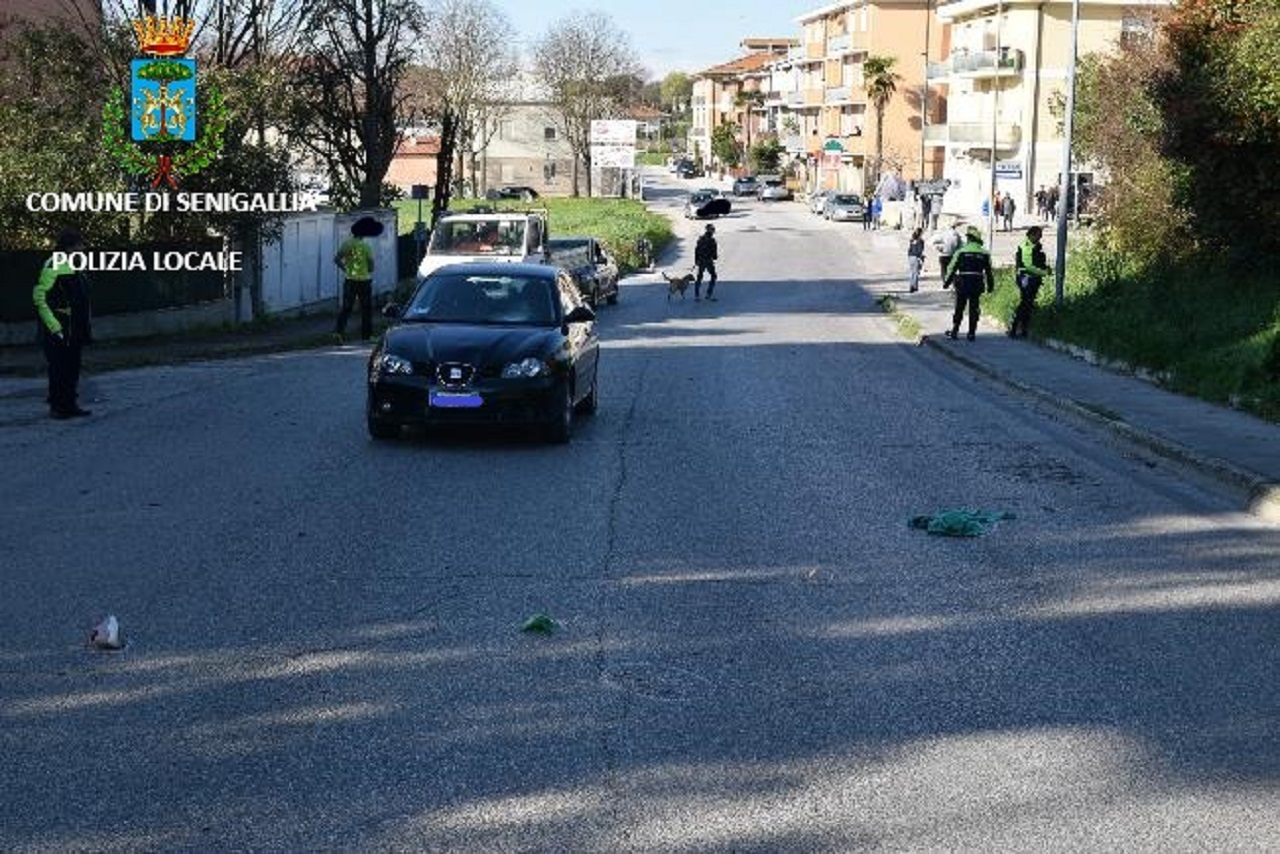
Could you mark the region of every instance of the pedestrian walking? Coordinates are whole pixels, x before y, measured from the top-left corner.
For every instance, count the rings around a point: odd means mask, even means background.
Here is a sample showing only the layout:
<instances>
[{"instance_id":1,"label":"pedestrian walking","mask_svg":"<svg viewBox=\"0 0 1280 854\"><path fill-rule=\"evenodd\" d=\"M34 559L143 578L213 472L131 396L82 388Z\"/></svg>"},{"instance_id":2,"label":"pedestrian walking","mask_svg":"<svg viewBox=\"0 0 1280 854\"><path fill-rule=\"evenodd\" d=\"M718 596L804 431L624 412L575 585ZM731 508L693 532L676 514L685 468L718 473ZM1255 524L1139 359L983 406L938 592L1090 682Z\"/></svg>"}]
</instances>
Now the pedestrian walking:
<instances>
[{"instance_id":1,"label":"pedestrian walking","mask_svg":"<svg viewBox=\"0 0 1280 854\"><path fill-rule=\"evenodd\" d=\"M1056 221L1057 217L1059 200L1060 200L1060 189L1056 186L1051 186L1048 191L1046 211L1047 216L1045 221Z\"/></svg>"},{"instance_id":2,"label":"pedestrian walking","mask_svg":"<svg viewBox=\"0 0 1280 854\"><path fill-rule=\"evenodd\" d=\"M374 258L372 250L362 237L374 236L382 230L382 225L370 217L364 217L351 226L351 236L343 243L334 257L334 263L343 270L344 277L342 303L335 325L335 334L340 337L345 335L346 323L358 298L361 309L361 338L366 341L372 337L372 277L374 269Z\"/></svg>"},{"instance_id":3,"label":"pedestrian walking","mask_svg":"<svg viewBox=\"0 0 1280 854\"><path fill-rule=\"evenodd\" d=\"M714 236L715 228L713 224L707 224L704 233L699 238L695 245L695 264L697 268L697 272L694 284L695 288L695 301L700 300L700 293L704 272L709 274L706 300L715 302L714 291L717 281L717 275L715 263L718 258L718 245Z\"/></svg>"},{"instance_id":4,"label":"pedestrian walking","mask_svg":"<svg viewBox=\"0 0 1280 854\"><path fill-rule=\"evenodd\" d=\"M1017 248L1015 259L1015 280L1021 296L1008 331L1009 337L1027 337L1030 320L1043 279L1053 273L1048 266L1046 256L1041 244L1042 230L1040 226L1033 226L1027 229L1024 239Z\"/></svg>"},{"instance_id":5,"label":"pedestrian walking","mask_svg":"<svg viewBox=\"0 0 1280 854\"><path fill-rule=\"evenodd\" d=\"M78 384L81 372L83 347L92 342L90 293L85 275L74 269L67 259L58 260L54 254L44 263L33 291L33 300L38 318L38 332L48 367L48 401L51 417L59 420L87 416L92 413L78 405ZM68 230L62 233L56 243L57 253L71 253L85 248L80 233Z\"/></svg>"},{"instance_id":6,"label":"pedestrian walking","mask_svg":"<svg viewBox=\"0 0 1280 854\"><path fill-rule=\"evenodd\" d=\"M1035 193L1034 198L1036 209L1036 217L1044 221L1048 219L1045 212L1047 197L1047 193L1043 184Z\"/></svg>"},{"instance_id":7,"label":"pedestrian walking","mask_svg":"<svg viewBox=\"0 0 1280 854\"><path fill-rule=\"evenodd\" d=\"M1006 192L1001 202L1001 214L1003 218L1004 226L1004 231L1012 231L1014 218L1016 210L1016 204L1014 200L1008 192Z\"/></svg>"},{"instance_id":8,"label":"pedestrian walking","mask_svg":"<svg viewBox=\"0 0 1280 854\"><path fill-rule=\"evenodd\" d=\"M955 223L948 229L933 236L934 247L939 252L939 263L940 277L945 279L949 265L956 250L960 247L962 240L959 230L959 223Z\"/></svg>"},{"instance_id":9,"label":"pedestrian walking","mask_svg":"<svg viewBox=\"0 0 1280 854\"><path fill-rule=\"evenodd\" d=\"M881 197L877 195L873 197L872 208L872 218L874 229L879 230L881 227L881 223L883 211L883 203Z\"/></svg>"},{"instance_id":10,"label":"pedestrian walking","mask_svg":"<svg viewBox=\"0 0 1280 854\"><path fill-rule=\"evenodd\" d=\"M870 230L872 225L874 214L875 202L874 198L868 198L863 205L863 224L864 230Z\"/></svg>"},{"instance_id":11,"label":"pedestrian walking","mask_svg":"<svg viewBox=\"0 0 1280 854\"><path fill-rule=\"evenodd\" d=\"M983 246L981 229L971 225L966 231L966 240L953 256L943 283L944 289L955 285L955 307L951 328L944 333L950 338L957 339L960 325L967 307L968 313L968 327L967 340L974 341L980 314L979 304L984 288L988 294L994 290L994 278L988 251Z\"/></svg>"},{"instance_id":12,"label":"pedestrian walking","mask_svg":"<svg viewBox=\"0 0 1280 854\"><path fill-rule=\"evenodd\" d=\"M920 228L916 228L912 233L907 252L908 259L909 285L910 292L917 292L919 288L919 280L924 259L925 245Z\"/></svg>"}]
</instances>

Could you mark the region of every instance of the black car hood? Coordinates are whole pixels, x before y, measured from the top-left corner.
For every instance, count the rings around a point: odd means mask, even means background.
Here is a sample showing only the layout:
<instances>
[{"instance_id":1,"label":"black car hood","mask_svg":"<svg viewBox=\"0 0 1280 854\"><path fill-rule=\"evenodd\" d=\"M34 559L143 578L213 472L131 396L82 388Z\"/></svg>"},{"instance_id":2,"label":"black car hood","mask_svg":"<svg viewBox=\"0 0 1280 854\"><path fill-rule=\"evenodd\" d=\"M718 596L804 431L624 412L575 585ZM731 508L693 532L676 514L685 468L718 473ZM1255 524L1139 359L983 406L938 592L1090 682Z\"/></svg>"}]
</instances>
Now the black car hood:
<instances>
[{"instance_id":1,"label":"black car hood","mask_svg":"<svg viewBox=\"0 0 1280 854\"><path fill-rule=\"evenodd\" d=\"M561 345L563 338L559 328L493 325L407 323L396 326L386 333L385 351L416 362L462 362L475 365L500 365L530 356L545 357Z\"/></svg>"}]
</instances>

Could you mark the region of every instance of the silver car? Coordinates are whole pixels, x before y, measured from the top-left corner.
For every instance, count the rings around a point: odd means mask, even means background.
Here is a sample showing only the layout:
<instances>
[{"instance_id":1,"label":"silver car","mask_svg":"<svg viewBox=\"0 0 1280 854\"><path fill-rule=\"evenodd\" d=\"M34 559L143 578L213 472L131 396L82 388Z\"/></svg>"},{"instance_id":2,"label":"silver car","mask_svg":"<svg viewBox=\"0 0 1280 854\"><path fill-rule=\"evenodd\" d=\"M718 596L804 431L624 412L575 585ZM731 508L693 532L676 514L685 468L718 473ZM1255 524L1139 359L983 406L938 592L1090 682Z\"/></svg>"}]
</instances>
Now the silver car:
<instances>
[{"instance_id":1,"label":"silver car","mask_svg":"<svg viewBox=\"0 0 1280 854\"><path fill-rule=\"evenodd\" d=\"M823 218L832 221L861 221L864 216L864 204L857 194L832 193L827 198L822 211Z\"/></svg>"},{"instance_id":2,"label":"silver car","mask_svg":"<svg viewBox=\"0 0 1280 854\"><path fill-rule=\"evenodd\" d=\"M759 192L759 200L764 201L791 200L792 196L791 190L787 187L784 181L777 179L773 179L762 182Z\"/></svg>"}]
</instances>

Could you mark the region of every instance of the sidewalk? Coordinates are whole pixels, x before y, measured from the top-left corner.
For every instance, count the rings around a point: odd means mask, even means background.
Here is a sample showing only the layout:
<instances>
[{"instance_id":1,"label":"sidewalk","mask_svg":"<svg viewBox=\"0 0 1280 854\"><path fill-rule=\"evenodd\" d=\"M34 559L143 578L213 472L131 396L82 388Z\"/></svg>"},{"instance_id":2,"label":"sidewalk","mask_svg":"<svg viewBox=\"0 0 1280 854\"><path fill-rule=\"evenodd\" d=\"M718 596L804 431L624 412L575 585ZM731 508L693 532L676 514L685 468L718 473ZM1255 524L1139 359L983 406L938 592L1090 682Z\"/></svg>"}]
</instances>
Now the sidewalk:
<instances>
[{"instance_id":1,"label":"sidewalk","mask_svg":"<svg viewBox=\"0 0 1280 854\"><path fill-rule=\"evenodd\" d=\"M921 343L977 372L1068 413L1104 427L1116 435L1207 476L1239 496L1242 508L1270 521L1280 521L1280 426L1232 409L1169 392L1152 383L1032 341L1006 337L1004 319L983 315L976 342L947 339L942 333L952 325L953 293L942 289L935 257L928 257L920 292L907 292L905 255L909 231L854 233L855 250L872 280L865 286L874 294L894 297L895 310L917 321ZM997 266L1009 263L1022 232L997 233L990 251ZM1046 231L1045 249L1053 258L1052 231Z\"/></svg>"},{"instance_id":2,"label":"sidewalk","mask_svg":"<svg viewBox=\"0 0 1280 854\"><path fill-rule=\"evenodd\" d=\"M240 328L107 341L89 346L84 351L84 372L90 374L143 366L238 357L331 345L336 342L332 332L335 320L334 312L321 312L288 319L277 319ZM0 347L0 398L44 382L46 365L42 350L34 341L30 345ZM348 321L346 343L359 344L359 317ZM375 314L375 333L381 319Z\"/></svg>"}]
</instances>

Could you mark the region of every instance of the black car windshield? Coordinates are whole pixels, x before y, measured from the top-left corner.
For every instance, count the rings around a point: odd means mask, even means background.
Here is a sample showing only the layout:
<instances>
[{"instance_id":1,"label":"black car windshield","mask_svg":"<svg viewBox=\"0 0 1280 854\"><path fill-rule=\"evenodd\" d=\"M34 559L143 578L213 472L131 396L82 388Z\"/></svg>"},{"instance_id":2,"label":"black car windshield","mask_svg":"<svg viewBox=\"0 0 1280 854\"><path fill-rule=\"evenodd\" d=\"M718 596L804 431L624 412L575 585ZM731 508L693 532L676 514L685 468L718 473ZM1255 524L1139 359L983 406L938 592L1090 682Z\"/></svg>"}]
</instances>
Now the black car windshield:
<instances>
[{"instance_id":1,"label":"black car windshield","mask_svg":"<svg viewBox=\"0 0 1280 854\"><path fill-rule=\"evenodd\" d=\"M557 324L554 280L546 277L511 275L490 275L450 272L430 275L420 286L403 314L403 320L417 322L536 325L548 326Z\"/></svg>"},{"instance_id":2,"label":"black car windshield","mask_svg":"<svg viewBox=\"0 0 1280 854\"><path fill-rule=\"evenodd\" d=\"M860 198L856 195L836 195L833 199L833 203L841 205L853 205L860 204Z\"/></svg>"}]
</instances>

